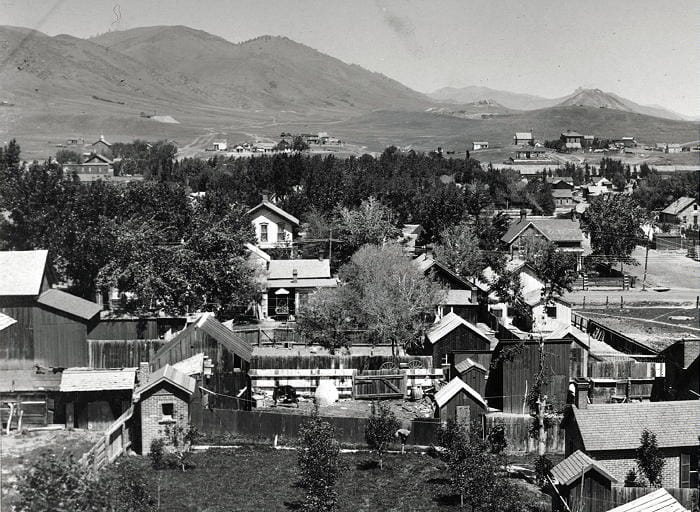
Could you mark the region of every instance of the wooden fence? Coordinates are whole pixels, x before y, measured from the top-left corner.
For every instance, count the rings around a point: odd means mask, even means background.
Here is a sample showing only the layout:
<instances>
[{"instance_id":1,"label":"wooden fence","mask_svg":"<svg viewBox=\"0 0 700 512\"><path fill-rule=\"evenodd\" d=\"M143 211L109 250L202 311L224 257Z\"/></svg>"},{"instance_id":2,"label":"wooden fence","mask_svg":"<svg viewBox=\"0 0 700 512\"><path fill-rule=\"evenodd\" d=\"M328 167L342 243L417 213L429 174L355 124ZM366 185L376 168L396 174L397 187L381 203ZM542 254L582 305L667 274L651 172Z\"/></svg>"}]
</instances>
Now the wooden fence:
<instances>
[{"instance_id":1,"label":"wooden fence","mask_svg":"<svg viewBox=\"0 0 700 512\"><path fill-rule=\"evenodd\" d=\"M151 357L168 341L159 339L141 340L99 340L91 339L87 341L88 347L88 366L91 368L111 368L138 367L140 362L145 362L150 361Z\"/></svg>"},{"instance_id":2,"label":"wooden fence","mask_svg":"<svg viewBox=\"0 0 700 512\"><path fill-rule=\"evenodd\" d=\"M105 432L104 434L89 451L84 454L79 461L80 464L96 473L104 467L112 462L127 451L131 447L133 438L132 433L133 424L132 419L134 411L134 407L132 404Z\"/></svg>"},{"instance_id":3,"label":"wooden fence","mask_svg":"<svg viewBox=\"0 0 700 512\"><path fill-rule=\"evenodd\" d=\"M353 380L352 393L353 399L370 399L397 398L402 398L406 397L407 385L407 377L406 373L396 373L392 371L385 373L380 370L377 375L354 375Z\"/></svg>"},{"instance_id":4,"label":"wooden fence","mask_svg":"<svg viewBox=\"0 0 700 512\"><path fill-rule=\"evenodd\" d=\"M298 369L281 367L265 369L256 368L248 371L251 381L251 388L256 392L271 394L277 382L281 385L292 385L300 395L311 396L322 380L329 380L338 390L340 398L349 398L353 396L353 379L371 374L379 370L366 370L362 372L356 369L348 367L331 369L327 368L302 368ZM403 369L399 372L405 376L406 382L405 394L414 386L429 387L433 386L435 381L444 379L443 369L423 368ZM388 373L397 373L395 369Z\"/></svg>"},{"instance_id":5,"label":"wooden fence","mask_svg":"<svg viewBox=\"0 0 700 512\"><path fill-rule=\"evenodd\" d=\"M485 431L488 432L495 426L501 424L505 427L505 435L508 444L506 450L510 453L536 453L538 449L538 441L530 436L530 429L532 418L528 415L524 415L500 413L493 413L485 416ZM564 431L560 429L560 423L561 419L557 417L550 422L546 429L546 453L555 454L564 454L565 450L565 438Z\"/></svg>"}]
</instances>

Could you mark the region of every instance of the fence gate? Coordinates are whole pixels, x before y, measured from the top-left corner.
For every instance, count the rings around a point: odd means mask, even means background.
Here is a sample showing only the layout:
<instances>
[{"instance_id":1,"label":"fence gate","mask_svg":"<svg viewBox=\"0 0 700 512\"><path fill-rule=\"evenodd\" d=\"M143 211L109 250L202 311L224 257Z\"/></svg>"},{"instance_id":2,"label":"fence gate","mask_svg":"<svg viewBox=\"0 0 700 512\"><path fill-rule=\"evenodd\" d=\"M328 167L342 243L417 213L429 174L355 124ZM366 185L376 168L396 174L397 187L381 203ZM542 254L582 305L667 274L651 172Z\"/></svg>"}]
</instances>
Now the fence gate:
<instances>
[{"instance_id":1,"label":"fence gate","mask_svg":"<svg viewBox=\"0 0 700 512\"><path fill-rule=\"evenodd\" d=\"M352 395L354 399L371 399L394 398L403 398L406 396L407 374L401 374L371 375L357 375L353 376L353 382Z\"/></svg>"}]
</instances>

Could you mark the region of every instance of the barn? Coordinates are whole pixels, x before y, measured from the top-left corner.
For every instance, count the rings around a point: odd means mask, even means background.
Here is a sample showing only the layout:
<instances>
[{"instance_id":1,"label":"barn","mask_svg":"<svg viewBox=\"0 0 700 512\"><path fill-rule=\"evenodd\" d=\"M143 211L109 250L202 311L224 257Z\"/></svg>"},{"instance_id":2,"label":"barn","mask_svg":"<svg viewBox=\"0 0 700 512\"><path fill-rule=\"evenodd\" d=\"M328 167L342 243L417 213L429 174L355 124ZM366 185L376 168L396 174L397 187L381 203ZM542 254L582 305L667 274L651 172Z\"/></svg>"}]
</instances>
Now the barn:
<instances>
[{"instance_id":1,"label":"barn","mask_svg":"<svg viewBox=\"0 0 700 512\"><path fill-rule=\"evenodd\" d=\"M423 355L432 355L434 368L439 368L450 364L450 355L457 351L466 352L471 351L478 352L491 351L497 343L497 339L483 328L471 323L455 313L451 312L444 316L427 331L423 351Z\"/></svg>"},{"instance_id":2,"label":"barn","mask_svg":"<svg viewBox=\"0 0 700 512\"><path fill-rule=\"evenodd\" d=\"M469 425L487 412L488 406L480 394L459 378L455 377L438 391L433 397L435 404L435 411L434 416L444 422L450 420L454 420Z\"/></svg>"},{"instance_id":3,"label":"barn","mask_svg":"<svg viewBox=\"0 0 700 512\"><path fill-rule=\"evenodd\" d=\"M219 322L211 313L205 313L160 349L150 361L151 371L156 371L167 365L174 365L199 354L208 362L207 371L202 373L200 385L210 392L211 398L210 405L225 408L241 408L248 407L250 403L250 385L248 373L253 349L249 343Z\"/></svg>"}]
</instances>

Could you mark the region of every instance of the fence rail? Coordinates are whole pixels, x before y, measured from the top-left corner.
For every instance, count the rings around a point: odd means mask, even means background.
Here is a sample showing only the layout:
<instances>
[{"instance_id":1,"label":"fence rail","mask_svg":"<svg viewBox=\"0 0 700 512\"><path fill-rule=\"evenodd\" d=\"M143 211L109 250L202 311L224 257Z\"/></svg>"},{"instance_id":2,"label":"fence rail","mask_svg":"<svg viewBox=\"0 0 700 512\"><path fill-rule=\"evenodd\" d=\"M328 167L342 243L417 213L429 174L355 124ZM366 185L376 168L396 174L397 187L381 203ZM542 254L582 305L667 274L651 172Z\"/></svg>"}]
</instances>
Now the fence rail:
<instances>
[{"instance_id":1,"label":"fence rail","mask_svg":"<svg viewBox=\"0 0 700 512\"><path fill-rule=\"evenodd\" d=\"M116 419L95 444L93 447L80 458L79 463L84 467L91 470L96 473L126 452L132 446L132 424L131 420L134 413L134 407L132 404L120 417Z\"/></svg>"}]
</instances>

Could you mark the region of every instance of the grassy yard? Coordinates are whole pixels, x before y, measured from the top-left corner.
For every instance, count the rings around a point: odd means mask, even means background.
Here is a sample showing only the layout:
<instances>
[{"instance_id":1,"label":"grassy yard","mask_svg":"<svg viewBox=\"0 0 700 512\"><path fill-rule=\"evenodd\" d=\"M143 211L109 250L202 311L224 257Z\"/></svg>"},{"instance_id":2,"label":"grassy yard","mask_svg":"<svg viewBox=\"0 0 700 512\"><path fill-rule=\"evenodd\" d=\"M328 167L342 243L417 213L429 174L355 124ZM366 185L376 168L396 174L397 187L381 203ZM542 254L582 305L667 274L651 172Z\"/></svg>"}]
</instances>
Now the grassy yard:
<instances>
[{"instance_id":1,"label":"grassy yard","mask_svg":"<svg viewBox=\"0 0 700 512\"><path fill-rule=\"evenodd\" d=\"M297 485L297 455L295 451L255 447L245 447L234 450L212 450L194 454L194 461L197 467L183 472L176 470L152 470L144 459L144 475L151 483L154 495L160 490L160 510L176 512L193 511L201 512L246 511L275 511L296 510L300 508L303 492ZM459 509L457 497L452 495L447 487L446 473L440 461L427 455L415 454L391 454L385 457L383 470L379 470L369 453L348 453L341 456L348 466L338 486L340 511L451 511ZM544 511L549 508L549 497L543 494L534 486L520 480L513 480L522 490L523 499L536 500Z\"/></svg>"}]
</instances>

